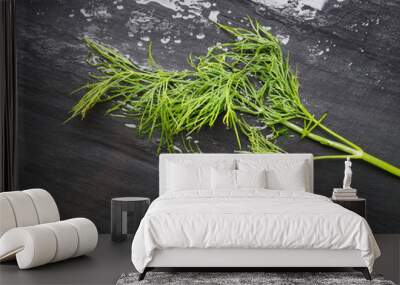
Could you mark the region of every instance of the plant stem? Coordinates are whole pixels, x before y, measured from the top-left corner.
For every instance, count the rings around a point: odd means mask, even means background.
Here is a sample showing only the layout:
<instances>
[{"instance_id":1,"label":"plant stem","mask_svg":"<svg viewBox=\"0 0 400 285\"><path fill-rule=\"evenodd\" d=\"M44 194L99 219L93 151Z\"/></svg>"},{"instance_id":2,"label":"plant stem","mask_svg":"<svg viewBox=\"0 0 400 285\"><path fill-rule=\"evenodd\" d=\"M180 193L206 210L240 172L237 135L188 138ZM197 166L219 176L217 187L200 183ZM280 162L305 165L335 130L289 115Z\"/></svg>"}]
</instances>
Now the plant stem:
<instances>
[{"instance_id":1,"label":"plant stem","mask_svg":"<svg viewBox=\"0 0 400 285\"><path fill-rule=\"evenodd\" d=\"M400 177L400 168L399 168L380 159L365 152L363 152L361 159L389 172L399 177Z\"/></svg>"},{"instance_id":2,"label":"plant stem","mask_svg":"<svg viewBox=\"0 0 400 285\"><path fill-rule=\"evenodd\" d=\"M365 161L397 176L400 177L400 168L397 167L378 158L367 153L360 149L355 149L347 146L343 144L320 136L309 132L306 136L310 139L320 143L320 144L328 146L339 150L349 154L352 158L356 159L360 159ZM285 120L282 124L294 131L301 134L303 133L303 129L295 124ZM321 157L320 159L331 158L344 158L340 155L335 156L331 156ZM316 157L317 161L320 158ZM325 127L324 130L328 128Z\"/></svg>"},{"instance_id":3,"label":"plant stem","mask_svg":"<svg viewBox=\"0 0 400 285\"><path fill-rule=\"evenodd\" d=\"M357 150L363 151L361 149L361 148L356 145L350 141L343 137L338 134L320 123L320 121L316 120L312 114L301 104L300 107L301 110L319 127L326 132L334 137L340 141Z\"/></svg>"}]
</instances>

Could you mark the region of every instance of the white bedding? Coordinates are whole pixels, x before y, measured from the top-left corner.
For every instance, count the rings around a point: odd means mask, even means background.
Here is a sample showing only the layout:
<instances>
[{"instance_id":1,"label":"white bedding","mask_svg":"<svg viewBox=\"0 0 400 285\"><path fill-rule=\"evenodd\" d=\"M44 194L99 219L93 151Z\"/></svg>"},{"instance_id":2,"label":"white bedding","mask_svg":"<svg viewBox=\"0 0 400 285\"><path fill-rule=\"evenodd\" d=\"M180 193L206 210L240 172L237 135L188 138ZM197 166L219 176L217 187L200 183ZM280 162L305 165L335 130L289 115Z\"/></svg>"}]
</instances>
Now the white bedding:
<instances>
[{"instance_id":1,"label":"white bedding","mask_svg":"<svg viewBox=\"0 0 400 285\"><path fill-rule=\"evenodd\" d=\"M295 191L278 191L249 189L238 191L214 193L209 195L205 192L189 191L167 193L154 200L142 221L134 238L132 246L132 262L140 273L152 259L153 251L157 249L174 248L254 248L325 249L359 249L367 267L372 271L374 260L381 254L367 222L360 216L332 202L326 197L310 193Z\"/></svg>"}]
</instances>

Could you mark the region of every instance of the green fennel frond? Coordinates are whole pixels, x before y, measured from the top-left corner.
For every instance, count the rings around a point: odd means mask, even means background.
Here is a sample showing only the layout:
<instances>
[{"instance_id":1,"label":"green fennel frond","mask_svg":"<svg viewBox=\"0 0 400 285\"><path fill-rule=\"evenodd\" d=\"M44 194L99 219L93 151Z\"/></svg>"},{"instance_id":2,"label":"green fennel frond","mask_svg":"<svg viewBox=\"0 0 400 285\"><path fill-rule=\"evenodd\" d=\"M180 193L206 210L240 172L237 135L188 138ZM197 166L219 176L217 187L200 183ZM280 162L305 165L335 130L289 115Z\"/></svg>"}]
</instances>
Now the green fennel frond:
<instances>
[{"instance_id":1,"label":"green fennel frond","mask_svg":"<svg viewBox=\"0 0 400 285\"><path fill-rule=\"evenodd\" d=\"M249 18L251 29L216 24L219 28L232 36L234 40L210 47L205 55L196 57L188 56L188 62L192 69L179 71L167 71L155 62L150 45L148 52L148 68L139 66L114 49L89 38L83 39L89 50L87 64L96 69L96 73L90 74L91 81L77 90L85 93L72 109L68 120L79 116L83 119L94 106L100 103L106 103L110 106L106 114L116 113L127 118L135 118L138 123L138 133L143 136L159 138L158 153L164 148L170 152L175 151L176 140L181 140L186 150L192 152L200 151L198 146L186 141L184 137L199 131L206 127L211 129L219 120L229 129L233 130L239 150L243 149L243 138L249 143L249 151L257 153L276 152L285 152L276 143L278 138L288 130L298 133L301 138L307 138L342 152L338 155L315 157L315 159L332 159L350 157L363 160L400 177L400 169L367 153L355 144L324 125L327 113L317 118L303 105L299 92L299 83L296 73L291 70L288 57L283 54L279 40L258 22ZM266 131L249 123L249 118L254 118L263 124ZM325 133L327 137L314 133L317 129Z\"/></svg>"}]
</instances>

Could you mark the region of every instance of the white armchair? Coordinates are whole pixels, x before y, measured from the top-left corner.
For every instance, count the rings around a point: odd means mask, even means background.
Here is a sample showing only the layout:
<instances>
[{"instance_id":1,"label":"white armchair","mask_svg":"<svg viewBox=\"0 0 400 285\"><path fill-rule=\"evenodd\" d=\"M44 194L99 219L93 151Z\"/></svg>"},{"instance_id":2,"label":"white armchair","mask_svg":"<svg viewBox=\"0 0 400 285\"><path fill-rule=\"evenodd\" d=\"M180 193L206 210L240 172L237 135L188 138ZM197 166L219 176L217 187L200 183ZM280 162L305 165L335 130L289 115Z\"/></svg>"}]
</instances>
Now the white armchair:
<instances>
[{"instance_id":1,"label":"white armchair","mask_svg":"<svg viewBox=\"0 0 400 285\"><path fill-rule=\"evenodd\" d=\"M46 191L42 189L31 189L23 191L4 192L0 193L0 262L16 258L18 265L20 269L26 269L86 254L95 249L98 239L98 235L96 227L90 220L83 218L77 218L61 221L56 203L50 194Z\"/></svg>"}]
</instances>

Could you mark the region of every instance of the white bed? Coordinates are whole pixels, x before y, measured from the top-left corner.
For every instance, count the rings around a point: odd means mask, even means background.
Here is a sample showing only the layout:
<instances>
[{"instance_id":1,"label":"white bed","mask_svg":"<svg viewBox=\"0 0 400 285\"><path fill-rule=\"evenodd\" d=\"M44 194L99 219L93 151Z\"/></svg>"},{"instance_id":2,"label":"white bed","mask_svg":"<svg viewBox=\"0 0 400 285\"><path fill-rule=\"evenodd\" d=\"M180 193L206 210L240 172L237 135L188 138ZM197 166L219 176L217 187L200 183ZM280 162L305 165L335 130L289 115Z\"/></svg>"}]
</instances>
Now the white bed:
<instances>
[{"instance_id":1,"label":"white bed","mask_svg":"<svg viewBox=\"0 0 400 285\"><path fill-rule=\"evenodd\" d=\"M368 224L362 217L331 202L328 198L313 194L313 159L311 154L161 154L159 164L159 187L160 197L153 202L141 223L132 244L132 261L137 270L143 274L139 278L144 278L145 271L155 267L290 267L349 267L360 268L367 279L380 252ZM212 190L201 184L208 179L203 172L206 166L218 167L229 162L233 163L233 170L238 169L248 176L257 175L258 168L266 168L269 174L268 180L273 187L232 189L228 188L215 189L215 181ZM191 180L197 180L198 186L186 190L183 186ZM193 178L185 169L199 167L199 174ZM185 183L175 183L187 179ZM239 183L238 175L234 180ZM228 169L221 172L230 173ZM185 167L175 169L180 165Z\"/></svg>"}]
</instances>

